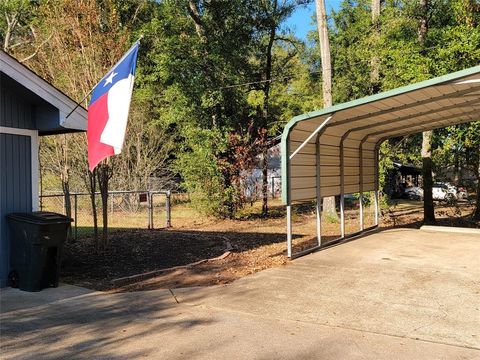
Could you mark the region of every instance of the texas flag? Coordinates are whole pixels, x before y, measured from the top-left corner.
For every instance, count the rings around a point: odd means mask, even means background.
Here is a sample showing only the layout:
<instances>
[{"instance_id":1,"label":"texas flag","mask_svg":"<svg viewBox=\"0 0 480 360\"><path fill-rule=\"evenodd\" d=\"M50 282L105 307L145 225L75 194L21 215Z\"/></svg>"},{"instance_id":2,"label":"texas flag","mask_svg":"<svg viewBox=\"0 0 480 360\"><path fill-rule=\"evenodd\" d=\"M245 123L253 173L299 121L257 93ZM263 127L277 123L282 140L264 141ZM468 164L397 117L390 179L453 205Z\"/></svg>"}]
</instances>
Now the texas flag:
<instances>
[{"instance_id":1,"label":"texas flag","mask_svg":"<svg viewBox=\"0 0 480 360\"><path fill-rule=\"evenodd\" d=\"M90 171L92 171L103 159L120 153L122 149L124 141L131 98L132 94L139 43L137 41L113 68L96 86L93 91L88 110L87 141L88 139L88 159Z\"/></svg>"}]
</instances>

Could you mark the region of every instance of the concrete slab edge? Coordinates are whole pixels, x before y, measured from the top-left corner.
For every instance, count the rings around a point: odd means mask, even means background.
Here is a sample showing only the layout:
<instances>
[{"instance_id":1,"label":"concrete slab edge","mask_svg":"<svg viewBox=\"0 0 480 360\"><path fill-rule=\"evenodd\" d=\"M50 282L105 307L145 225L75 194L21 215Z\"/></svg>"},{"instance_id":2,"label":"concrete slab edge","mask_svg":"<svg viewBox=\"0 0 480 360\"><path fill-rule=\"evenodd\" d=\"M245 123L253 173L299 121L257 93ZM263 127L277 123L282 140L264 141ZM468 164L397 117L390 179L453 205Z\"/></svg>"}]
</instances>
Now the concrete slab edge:
<instances>
[{"instance_id":1,"label":"concrete slab edge","mask_svg":"<svg viewBox=\"0 0 480 360\"><path fill-rule=\"evenodd\" d=\"M422 225L424 226L421 226L420 230L427 231L444 232L459 233L472 234L476 234L480 235L480 229L474 228L451 227L445 226L424 225Z\"/></svg>"}]
</instances>

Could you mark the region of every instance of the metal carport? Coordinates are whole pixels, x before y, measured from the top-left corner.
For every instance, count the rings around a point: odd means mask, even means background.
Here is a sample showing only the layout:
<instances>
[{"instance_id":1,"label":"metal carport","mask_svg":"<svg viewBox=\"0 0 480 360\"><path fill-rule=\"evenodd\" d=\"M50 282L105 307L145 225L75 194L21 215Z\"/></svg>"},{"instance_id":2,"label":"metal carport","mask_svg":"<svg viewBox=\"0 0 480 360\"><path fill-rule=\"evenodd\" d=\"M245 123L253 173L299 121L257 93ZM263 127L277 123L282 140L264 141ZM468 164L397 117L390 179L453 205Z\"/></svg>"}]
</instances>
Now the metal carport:
<instances>
[{"instance_id":1,"label":"metal carport","mask_svg":"<svg viewBox=\"0 0 480 360\"><path fill-rule=\"evenodd\" d=\"M378 179L378 150L381 143L387 139L472 121L479 119L480 105L480 65L440 77L341 104L295 117L285 127L281 140L282 162L282 199L287 207L287 252L289 257L303 254L317 249L322 245L321 232L321 198L340 194L341 239L345 237L344 194L360 193L360 199L366 191L375 191L375 223L374 227L378 227ZM292 230L291 207L293 203L308 202L316 199L317 227L317 246L292 255ZM360 201L360 228L357 234L369 230L364 227L363 212L363 201Z\"/></svg>"}]
</instances>

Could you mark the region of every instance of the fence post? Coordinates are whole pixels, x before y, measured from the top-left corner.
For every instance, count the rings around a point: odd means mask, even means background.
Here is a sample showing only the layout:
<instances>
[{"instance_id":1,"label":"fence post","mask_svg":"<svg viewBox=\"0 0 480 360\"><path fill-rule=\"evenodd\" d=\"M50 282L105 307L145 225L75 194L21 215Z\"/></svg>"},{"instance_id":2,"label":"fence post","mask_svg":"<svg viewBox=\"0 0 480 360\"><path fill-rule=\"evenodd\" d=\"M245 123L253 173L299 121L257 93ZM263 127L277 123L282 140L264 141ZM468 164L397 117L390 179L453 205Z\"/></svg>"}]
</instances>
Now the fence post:
<instances>
[{"instance_id":1,"label":"fence post","mask_svg":"<svg viewBox=\"0 0 480 360\"><path fill-rule=\"evenodd\" d=\"M78 208L77 204L78 204L77 198L78 196L75 192L74 197L74 227L75 225L74 232L74 236L76 241L77 239L77 221L78 217L77 213Z\"/></svg>"},{"instance_id":2,"label":"fence post","mask_svg":"<svg viewBox=\"0 0 480 360\"><path fill-rule=\"evenodd\" d=\"M148 220L148 227L149 229L153 229L154 228L153 219L153 193L149 191L147 194Z\"/></svg>"},{"instance_id":3,"label":"fence post","mask_svg":"<svg viewBox=\"0 0 480 360\"><path fill-rule=\"evenodd\" d=\"M166 227L168 228L172 226L171 223L171 192L169 189L166 193Z\"/></svg>"},{"instance_id":4,"label":"fence post","mask_svg":"<svg viewBox=\"0 0 480 360\"><path fill-rule=\"evenodd\" d=\"M109 195L108 198L110 199L111 209L111 215L113 218L114 212L114 198L113 200L114 194L110 193L107 195Z\"/></svg>"}]
</instances>

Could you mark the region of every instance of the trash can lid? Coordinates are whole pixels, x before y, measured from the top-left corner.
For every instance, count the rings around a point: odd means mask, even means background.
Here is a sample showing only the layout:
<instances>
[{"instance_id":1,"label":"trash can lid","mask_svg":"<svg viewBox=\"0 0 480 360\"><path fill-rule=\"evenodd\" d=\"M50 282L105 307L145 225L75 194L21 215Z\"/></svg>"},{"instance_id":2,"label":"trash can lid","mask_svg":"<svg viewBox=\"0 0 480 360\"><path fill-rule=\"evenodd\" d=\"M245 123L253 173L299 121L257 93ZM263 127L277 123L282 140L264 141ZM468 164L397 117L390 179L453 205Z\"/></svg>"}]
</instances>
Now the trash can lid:
<instances>
[{"instance_id":1,"label":"trash can lid","mask_svg":"<svg viewBox=\"0 0 480 360\"><path fill-rule=\"evenodd\" d=\"M58 213L41 211L25 213L12 213L5 216L9 219L25 222L42 225L53 224L60 224L69 223L73 221L73 219Z\"/></svg>"}]
</instances>

